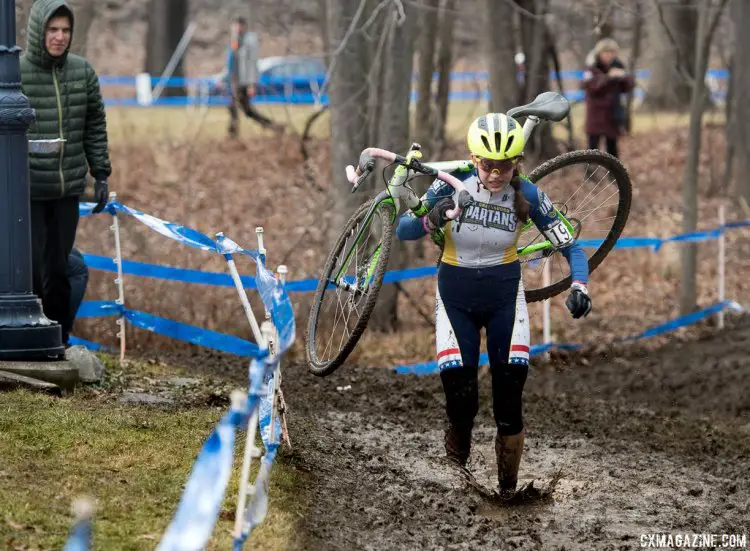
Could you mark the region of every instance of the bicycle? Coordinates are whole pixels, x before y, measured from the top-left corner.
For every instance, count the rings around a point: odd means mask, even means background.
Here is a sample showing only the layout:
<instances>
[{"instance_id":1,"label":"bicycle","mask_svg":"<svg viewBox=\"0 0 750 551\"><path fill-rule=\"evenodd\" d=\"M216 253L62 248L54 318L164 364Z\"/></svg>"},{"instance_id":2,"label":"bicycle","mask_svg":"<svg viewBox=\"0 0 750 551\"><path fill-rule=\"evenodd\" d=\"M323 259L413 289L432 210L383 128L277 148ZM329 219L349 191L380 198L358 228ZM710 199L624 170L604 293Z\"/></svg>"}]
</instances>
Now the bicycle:
<instances>
[{"instance_id":1,"label":"bicycle","mask_svg":"<svg viewBox=\"0 0 750 551\"><path fill-rule=\"evenodd\" d=\"M418 144L413 144L406 156L376 148L367 148L361 153L357 168L346 166L346 172L355 192L375 168L375 159L381 159L397 166L393 175L386 183L386 189L359 207L350 218L328 256L319 280L309 317L306 338L306 354L309 370L319 376L329 375L342 365L354 348L366 328L384 278L390 254L394 226L403 204L417 216L424 216L429 211L409 184L411 172L443 180L460 192L465 186L451 173L475 169L469 160L421 163L422 153ZM544 190L553 202L554 211L565 227L586 249L596 249L589 257L589 271L593 272L612 249L624 228L630 211L631 183L626 169L617 158L598 150L582 150L561 154L539 166L525 176ZM523 275L527 303L541 301L555 296L571 286L570 270L550 241L530 222L521 227L517 254L524 267ZM522 128L527 142L534 128L542 121L560 122L569 114L570 105L563 95L546 91L527 104L510 109L507 114L515 118L526 117ZM584 180L563 203L554 203L553 197L560 191L569 192L575 175L582 170ZM460 231L464 205L457 205L448 215ZM614 184L615 189L599 206L589 209L589 204ZM583 198L571 204L582 188L592 181L596 184ZM562 180L553 193L549 193L550 185L541 182L550 177ZM324 300L333 296L335 313L324 307ZM592 214L602 208L606 217L590 220ZM342 323L344 331L334 343L335 330ZM553 281L551 271L557 265L560 269L559 278ZM599 190L600 185L610 173L614 178ZM330 337L326 340L326 324L332 325ZM595 234L589 239L580 239L584 232ZM605 222L605 229L597 229L597 223Z\"/></svg>"}]
</instances>

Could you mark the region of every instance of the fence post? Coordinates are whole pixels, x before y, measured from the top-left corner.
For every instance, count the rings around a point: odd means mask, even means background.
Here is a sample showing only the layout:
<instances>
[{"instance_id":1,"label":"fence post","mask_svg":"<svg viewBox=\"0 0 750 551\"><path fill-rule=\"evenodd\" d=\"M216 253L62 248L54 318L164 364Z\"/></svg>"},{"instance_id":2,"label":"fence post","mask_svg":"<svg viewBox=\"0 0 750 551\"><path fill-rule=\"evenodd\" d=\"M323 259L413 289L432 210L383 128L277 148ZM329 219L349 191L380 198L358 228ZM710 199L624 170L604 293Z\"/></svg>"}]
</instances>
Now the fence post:
<instances>
[{"instance_id":1,"label":"fence post","mask_svg":"<svg viewBox=\"0 0 750 551\"><path fill-rule=\"evenodd\" d=\"M722 303L725 299L725 264L726 260L725 255L725 233L724 229L725 219L725 207L723 203L719 207L719 224L721 231L718 241L718 301ZM718 315L718 329L724 329L724 310L721 310Z\"/></svg>"},{"instance_id":2,"label":"fence post","mask_svg":"<svg viewBox=\"0 0 750 551\"><path fill-rule=\"evenodd\" d=\"M121 309L120 316L116 322L119 327L117 335L120 340L120 362L124 362L126 349L125 314L125 303L121 243L119 220L116 209L112 214L113 218L113 223L110 228L114 235L115 247L115 256L114 261L117 267L117 277L114 281L118 289L118 297L115 302ZM112 192L109 196L109 201L113 203L116 199L116 193Z\"/></svg>"},{"instance_id":3,"label":"fence post","mask_svg":"<svg viewBox=\"0 0 750 551\"><path fill-rule=\"evenodd\" d=\"M550 299L545 299L543 302L543 343L546 345L551 343L551 330L550 307ZM545 259L543 265L543 287L549 286L551 277L550 272L550 266L548 260L550 259ZM549 359L549 352L544 352L544 358Z\"/></svg>"},{"instance_id":4,"label":"fence post","mask_svg":"<svg viewBox=\"0 0 750 551\"><path fill-rule=\"evenodd\" d=\"M280 360L277 364L273 378L273 388L269 389L272 395L271 426L269 440L274 441L276 436L275 432L276 428L276 414L279 401L279 397L281 381L281 377ZM274 346L271 352L275 355L278 353L279 339L278 329L272 324L272 331ZM288 272L287 266L283 265L279 265L277 269L277 276L280 283L284 285L286 276Z\"/></svg>"},{"instance_id":5,"label":"fence post","mask_svg":"<svg viewBox=\"0 0 750 551\"><path fill-rule=\"evenodd\" d=\"M242 282L234 260L232 254L224 253L223 255L228 265L232 279L238 294L258 347L261 348L265 345L261 331L254 314ZM224 234L220 232L215 235L220 243L224 237Z\"/></svg>"}]
</instances>

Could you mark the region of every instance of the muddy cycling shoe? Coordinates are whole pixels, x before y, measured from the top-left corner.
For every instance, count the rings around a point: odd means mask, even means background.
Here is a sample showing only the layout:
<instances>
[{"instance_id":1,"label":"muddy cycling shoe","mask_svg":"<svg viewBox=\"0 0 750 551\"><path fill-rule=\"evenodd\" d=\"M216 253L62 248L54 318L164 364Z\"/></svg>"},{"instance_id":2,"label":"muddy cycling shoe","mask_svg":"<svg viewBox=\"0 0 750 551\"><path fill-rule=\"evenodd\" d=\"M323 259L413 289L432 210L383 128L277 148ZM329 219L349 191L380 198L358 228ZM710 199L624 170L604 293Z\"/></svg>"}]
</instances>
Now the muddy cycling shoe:
<instances>
[{"instance_id":1,"label":"muddy cycling shoe","mask_svg":"<svg viewBox=\"0 0 750 551\"><path fill-rule=\"evenodd\" d=\"M511 502L515 498L517 493L515 488L506 488L498 487L497 492L497 499L502 502Z\"/></svg>"},{"instance_id":2,"label":"muddy cycling shoe","mask_svg":"<svg viewBox=\"0 0 750 551\"><path fill-rule=\"evenodd\" d=\"M503 435L497 434L495 440L495 448L498 472L498 494L501 501L508 501L512 500L516 493L516 489L518 478L518 472L524 444L524 434L521 432L515 435Z\"/></svg>"},{"instance_id":3,"label":"muddy cycling shoe","mask_svg":"<svg viewBox=\"0 0 750 551\"><path fill-rule=\"evenodd\" d=\"M450 424L445 431L445 444L446 458L451 462L461 467L465 467L470 454L471 442L471 429L457 426Z\"/></svg>"}]
</instances>

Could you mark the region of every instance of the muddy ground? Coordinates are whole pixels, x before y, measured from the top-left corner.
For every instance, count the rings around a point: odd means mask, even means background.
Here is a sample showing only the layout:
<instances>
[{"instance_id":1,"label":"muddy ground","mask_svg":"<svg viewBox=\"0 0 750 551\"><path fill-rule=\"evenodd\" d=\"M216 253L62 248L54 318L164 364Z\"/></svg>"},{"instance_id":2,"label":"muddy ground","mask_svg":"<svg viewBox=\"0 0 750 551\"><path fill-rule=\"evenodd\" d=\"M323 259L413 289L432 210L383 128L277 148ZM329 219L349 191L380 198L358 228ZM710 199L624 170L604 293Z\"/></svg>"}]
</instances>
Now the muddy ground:
<instances>
[{"instance_id":1,"label":"muddy ground","mask_svg":"<svg viewBox=\"0 0 750 551\"><path fill-rule=\"evenodd\" d=\"M485 376L470 468L475 484L442 460L443 398L438 377L400 375L379 367L345 366L327 379L314 378L300 365L285 367L283 386L288 403L293 462L307 473L310 510L300 522L301 545L307 549L550 549L640 549L642 533L750 533L750 317L733 321L727 330L687 343L674 342L647 354L637 344L534 363L525 391L526 451L520 468L521 485L533 484L523 502L506 507L495 503L487 494L494 485L493 425L487 372ZM224 363L224 367L241 375L243 367ZM199 365L217 365L203 358Z\"/></svg>"}]
</instances>

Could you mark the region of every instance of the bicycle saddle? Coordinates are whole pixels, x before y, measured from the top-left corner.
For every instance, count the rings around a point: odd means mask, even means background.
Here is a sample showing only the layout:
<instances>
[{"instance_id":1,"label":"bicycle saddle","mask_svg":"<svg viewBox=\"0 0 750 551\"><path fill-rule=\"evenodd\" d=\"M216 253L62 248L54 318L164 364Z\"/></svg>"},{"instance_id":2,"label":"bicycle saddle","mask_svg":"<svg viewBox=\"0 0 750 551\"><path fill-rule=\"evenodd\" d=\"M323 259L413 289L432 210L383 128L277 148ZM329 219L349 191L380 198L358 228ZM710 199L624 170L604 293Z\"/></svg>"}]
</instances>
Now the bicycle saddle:
<instances>
[{"instance_id":1,"label":"bicycle saddle","mask_svg":"<svg viewBox=\"0 0 750 551\"><path fill-rule=\"evenodd\" d=\"M556 121L560 121L568 115L570 109L570 105L568 101L562 94L552 91L548 91L540 94L530 103L510 109L506 115L516 118L523 116L535 116L545 120Z\"/></svg>"}]
</instances>

